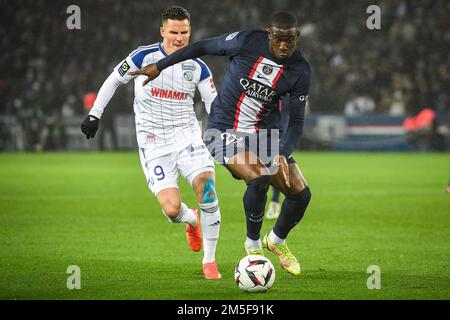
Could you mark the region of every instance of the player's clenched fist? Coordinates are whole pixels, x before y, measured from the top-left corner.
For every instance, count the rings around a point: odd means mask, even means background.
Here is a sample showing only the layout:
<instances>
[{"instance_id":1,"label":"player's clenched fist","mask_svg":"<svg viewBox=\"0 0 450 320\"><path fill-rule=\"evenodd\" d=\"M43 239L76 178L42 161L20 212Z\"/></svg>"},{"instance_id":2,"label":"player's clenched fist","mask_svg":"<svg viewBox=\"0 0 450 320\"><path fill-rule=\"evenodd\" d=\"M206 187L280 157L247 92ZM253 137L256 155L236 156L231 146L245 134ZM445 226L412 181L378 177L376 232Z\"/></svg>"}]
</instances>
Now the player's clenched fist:
<instances>
[{"instance_id":1,"label":"player's clenched fist","mask_svg":"<svg viewBox=\"0 0 450 320\"><path fill-rule=\"evenodd\" d=\"M85 134L87 139L91 138L95 138L94 137L97 131L99 124L99 120L96 116L88 115L83 121L81 124L81 131Z\"/></svg>"},{"instance_id":2,"label":"player's clenched fist","mask_svg":"<svg viewBox=\"0 0 450 320\"><path fill-rule=\"evenodd\" d=\"M148 77L143 83L142 85L145 86L147 83L156 78L159 76L160 72L157 67L156 64L150 64L136 71L130 72L129 71L129 75L134 76L140 75L144 75Z\"/></svg>"}]
</instances>

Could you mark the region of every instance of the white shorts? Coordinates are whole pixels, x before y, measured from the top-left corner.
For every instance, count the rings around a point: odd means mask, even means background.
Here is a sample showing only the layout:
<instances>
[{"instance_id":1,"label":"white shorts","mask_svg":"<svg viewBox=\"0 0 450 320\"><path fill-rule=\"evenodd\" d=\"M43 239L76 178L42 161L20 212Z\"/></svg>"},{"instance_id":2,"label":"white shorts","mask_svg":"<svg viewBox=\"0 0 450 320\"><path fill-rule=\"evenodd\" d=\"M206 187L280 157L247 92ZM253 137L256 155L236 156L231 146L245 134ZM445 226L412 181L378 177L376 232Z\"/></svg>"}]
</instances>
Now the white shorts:
<instances>
[{"instance_id":1,"label":"white shorts","mask_svg":"<svg viewBox=\"0 0 450 320\"><path fill-rule=\"evenodd\" d=\"M151 157L151 150L140 148L140 158L142 167L146 178L147 184L149 188L155 196L162 190L169 188L178 188L178 171L182 175L187 182L191 185L196 176L204 172L214 172L214 161L208 150L201 139L199 138L194 142L183 149L154 158Z\"/></svg>"}]
</instances>

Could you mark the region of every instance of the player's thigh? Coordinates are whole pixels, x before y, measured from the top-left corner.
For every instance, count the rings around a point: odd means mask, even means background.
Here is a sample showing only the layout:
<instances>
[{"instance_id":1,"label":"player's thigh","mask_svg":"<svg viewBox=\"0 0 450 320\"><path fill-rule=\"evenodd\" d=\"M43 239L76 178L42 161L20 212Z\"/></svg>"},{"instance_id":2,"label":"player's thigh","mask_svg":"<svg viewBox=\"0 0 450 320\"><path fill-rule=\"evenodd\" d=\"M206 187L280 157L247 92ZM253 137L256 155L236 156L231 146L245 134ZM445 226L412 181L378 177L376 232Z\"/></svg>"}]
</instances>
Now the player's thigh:
<instances>
[{"instance_id":1,"label":"player's thigh","mask_svg":"<svg viewBox=\"0 0 450 320\"><path fill-rule=\"evenodd\" d=\"M279 190L285 195L292 195L300 192L307 187L307 183L297 163L289 163L289 175L290 187L287 186L285 181L282 175L280 169L276 174L271 176L271 185L275 187Z\"/></svg>"},{"instance_id":2,"label":"player's thigh","mask_svg":"<svg viewBox=\"0 0 450 320\"><path fill-rule=\"evenodd\" d=\"M178 189L178 175L176 159L176 154L171 153L160 157L150 158L151 152L145 152L145 149L140 149L140 158L142 167L146 178L147 184L149 188L155 196L160 192L165 189L173 188Z\"/></svg>"},{"instance_id":3,"label":"player's thigh","mask_svg":"<svg viewBox=\"0 0 450 320\"><path fill-rule=\"evenodd\" d=\"M208 129L205 134L205 142L211 155L213 156L216 161L224 165L232 174L235 178L247 181L255 179L268 173L268 171L258 156L257 144L251 144L248 138L250 134L236 132L232 133L220 131L216 129Z\"/></svg>"},{"instance_id":4,"label":"player's thigh","mask_svg":"<svg viewBox=\"0 0 450 320\"><path fill-rule=\"evenodd\" d=\"M198 178L199 176L204 178L207 177L214 176L215 169L214 164L214 160L208 151L201 138L194 138L191 145L179 152L177 160L177 167L180 173L190 186L194 188L194 182L196 179L198 184L205 179L199 180Z\"/></svg>"},{"instance_id":5,"label":"player's thigh","mask_svg":"<svg viewBox=\"0 0 450 320\"><path fill-rule=\"evenodd\" d=\"M255 153L246 151L244 152L240 152L236 154L230 158L227 164L228 169L234 174L247 181L255 179L263 175L267 175L268 171L267 169Z\"/></svg>"}]
</instances>

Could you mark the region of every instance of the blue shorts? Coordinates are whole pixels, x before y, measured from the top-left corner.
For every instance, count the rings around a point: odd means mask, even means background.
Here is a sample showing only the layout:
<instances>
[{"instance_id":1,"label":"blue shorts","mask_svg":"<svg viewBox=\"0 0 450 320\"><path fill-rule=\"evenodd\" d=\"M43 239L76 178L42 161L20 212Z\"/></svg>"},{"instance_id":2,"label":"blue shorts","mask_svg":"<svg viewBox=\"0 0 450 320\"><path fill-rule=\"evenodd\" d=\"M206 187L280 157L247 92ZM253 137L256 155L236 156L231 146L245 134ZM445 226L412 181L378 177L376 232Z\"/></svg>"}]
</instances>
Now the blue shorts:
<instances>
[{"instance_id":1,"label":"blue shorts","mask_svg":"<svg viewBox=\"0 0 450 320\"><path fill-rule=\"evenodd\" d=\"M230 158L239 153L244 152L251 152L258 156L258 157L267 168L270 168L274 157L279 153L279 129L262 129L256 133L250 133L238 132L230 130L226 130L210 129L212 128L206 130L204 138L204 142L213 158L228 169L236 179L242 179L230 171L227 164ZM287 160L288 163L295 163L295 161L291 155Z\"/></svg>"}]
</instances>

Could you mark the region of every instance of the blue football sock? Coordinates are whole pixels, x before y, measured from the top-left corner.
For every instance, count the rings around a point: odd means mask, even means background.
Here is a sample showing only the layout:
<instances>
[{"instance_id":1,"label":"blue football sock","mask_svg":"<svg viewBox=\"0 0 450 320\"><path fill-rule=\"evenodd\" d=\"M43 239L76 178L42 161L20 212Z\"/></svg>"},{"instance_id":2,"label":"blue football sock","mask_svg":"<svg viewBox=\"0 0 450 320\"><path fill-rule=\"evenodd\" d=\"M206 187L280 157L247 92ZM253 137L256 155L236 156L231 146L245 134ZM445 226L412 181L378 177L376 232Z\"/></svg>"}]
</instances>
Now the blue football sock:
<instances>
[{"instance_id":1,"label":"blue football sock","mask_svg":"<svg viewBox=\"0 0 450 320\"><path fill-rule=\"evenodd\" d=\"M274 233L281 239L286 239L289 233L300 221L303 217L307 207L310 201L311 193L309 187L306 187L305 189L295 195L287 196L283 202L280 214L273 229Z\"/></svg>"},{"instance_id":2,"label":"blue football sock","mask_svg":"<svg viewBox=\"0 0 450 320\"><path fill-rule=\"evenodd\" d=\"M267 198L267 194L270 184L270 176L262 176L252 180L247 181L247 189L244 194L243 200L246 217L247 227L247 237L254 240L258 240L260 237L260 231L262 226L266 202Z\"/></svg>"}]
</instances>

